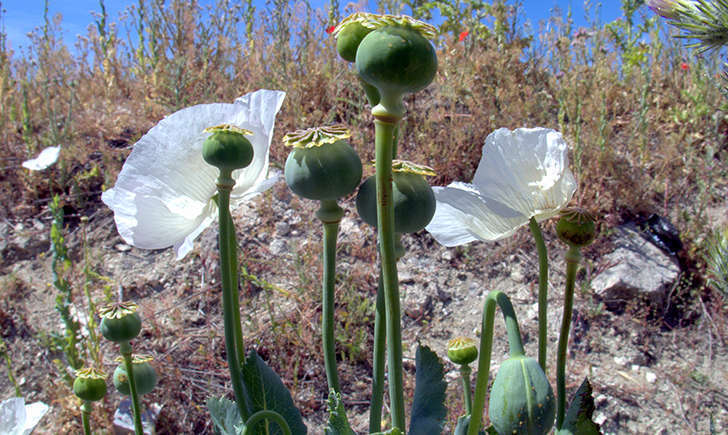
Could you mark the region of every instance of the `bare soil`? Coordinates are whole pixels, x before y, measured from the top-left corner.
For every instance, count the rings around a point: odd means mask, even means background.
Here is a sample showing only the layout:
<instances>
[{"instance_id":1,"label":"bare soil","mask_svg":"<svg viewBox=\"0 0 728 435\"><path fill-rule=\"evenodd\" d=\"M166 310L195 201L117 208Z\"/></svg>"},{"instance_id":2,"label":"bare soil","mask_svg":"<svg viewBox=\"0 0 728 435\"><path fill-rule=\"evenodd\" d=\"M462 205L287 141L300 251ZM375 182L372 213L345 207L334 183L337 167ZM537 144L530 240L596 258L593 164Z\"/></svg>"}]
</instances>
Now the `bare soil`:
<instances>
[{"instance_id":1,"label":"bare soil","mask_svg":"<svg viewBox=\"0 0 728 435\"><path fill-rule=\"evenodd\" d=\"M590 292L588 281L600 269L599 255L610 246L602 242L585 252L585 266L579 275L567 369L567 389L571 394L586 376L591 381L596 399L595 419L605 434L647 434L708 433L711 416L717 433L728 432L728 360L725 313L719 302L701 297L701 289L678 284L666 307L652 307L638 300L619 312L611 312ZM196 241L196 250L178 262L171 250L146 251L127 246L117 234L110 211L102 207L89 217L87 242L91 268L109 281L95 281L91 292L98 302L104 299L103 284L110 283L114 296L138 302L144 319L143 334L133 343L136 351L153 355L161 382L143 401L162 406L157 433L213 433L204 402L209 396L231 395L225 357L214 225ZM321 227L313 216L314 204L294 199L281 182L271 191L234 213L247 280L242 286L241 305L247 346L256 350L283 377L313 434L324 432L326 384L320 348L318 285ZM426 232L403 238L407 253L400 263L406 379L410 395L414 385L414 353L418 343L429 346L444 358L447 339L460 335L475 337L479 332L483 301L490 290L500 289L513 298L528 354L535 357L537 329L537 257L526 228L504 243L475 243L461 249L443 249ZM40 214L33 222L10 222L0 273L0 323L16 379L27 402L41 400L53 408L34 433L80 433L78 404L53 361L63 356L46 343L48 334L63 330L56 310L48 240L49 216ZM372 323L376 280L374 235L348 202L340 237L337 306L340 369L350 421L359 433L365 433L370 384ZM562 310L564 249L545 226L551 267L549 306L549 377L555 381L555 350ZM78 218L70 217L67 240L75 266L74 291L80 320L87 310L82 288L83 243ZM104 433L112 430L111 416L121 397L109 382L110 391L93 416L93 427ZM451 403L448 431L463 408L455 366L445 361ZM497 319L491 376L495 373L508 350L501 319ZM117 349L108 342L102 343L104 368L111 374ZM9 398L15 393L4 368L0 380L0 398Z\"/></svg>"}]
</instances>

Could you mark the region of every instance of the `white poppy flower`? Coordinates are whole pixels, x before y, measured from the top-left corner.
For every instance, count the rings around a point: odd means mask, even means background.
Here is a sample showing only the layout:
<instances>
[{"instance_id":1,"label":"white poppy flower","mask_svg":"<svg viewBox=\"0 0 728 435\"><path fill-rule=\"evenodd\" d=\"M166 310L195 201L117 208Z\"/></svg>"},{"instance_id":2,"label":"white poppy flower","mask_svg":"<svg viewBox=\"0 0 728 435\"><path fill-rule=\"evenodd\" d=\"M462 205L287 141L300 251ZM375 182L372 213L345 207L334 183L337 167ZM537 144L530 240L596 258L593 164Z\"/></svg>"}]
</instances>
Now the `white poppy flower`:
<instances>
[{"instance_id":1,"label":"white poppy flower","mask_svg":"<svg viewBox=\"0 0 728 435\"><path fill-rule=\"evenodd\" d=\"M131 245L145 249L158 249L173 246L179 260L193 248L193 240L217 217L217 207L212 198L217 193L216 184L218 169L204 162L202 155L202 143L211 134L202 132L207 127L228 124L249 130L254 134L248 137L254 149L253 162L247 167L233 172L232 176L236 183L231 194L231 207L235 207L252 196L271 187L276 177L266 179L269 165L269 151L276 115L282 104L285 93L281 91L260 90L237 98L233 104L222 103L202 104L183 109L164 118L137 142L124 164L114 187L102 193L102 201L113 210L117 228L122 238Z\"/></svg>"},{"instance_id":2,"label":"white poppy flower","mask_svg":"<svg viewBox=\"0 0 728 435\"><path fill-rule=\"evenodd\" d=\"M48 147L41 151L41 152L36 158L24 161L21 165L29 170L38 171L44 170L51 166L58 160L61 148L60 146L51 146L53 147Z\"/></svg>"},{"instance_id":3,"label":"white poppy flower","mask_svg":"<svg viewBox=\"0 0 728 435\"><path fill-rule=\"evenodd\" d=\"M539 221L551 218L569 202L576 189L577 183L568 166L568 146L560 133L552 129L540 128L520 128L512 131L501 127L486 138L480 163L471 184L455 182L446 187L433 187L437 203L435 215L426 229L437 241L445 246L456 246L476 240L493 241L510 236L520 227L527 224L532 217Z\"/></svg>"}]
</instances>

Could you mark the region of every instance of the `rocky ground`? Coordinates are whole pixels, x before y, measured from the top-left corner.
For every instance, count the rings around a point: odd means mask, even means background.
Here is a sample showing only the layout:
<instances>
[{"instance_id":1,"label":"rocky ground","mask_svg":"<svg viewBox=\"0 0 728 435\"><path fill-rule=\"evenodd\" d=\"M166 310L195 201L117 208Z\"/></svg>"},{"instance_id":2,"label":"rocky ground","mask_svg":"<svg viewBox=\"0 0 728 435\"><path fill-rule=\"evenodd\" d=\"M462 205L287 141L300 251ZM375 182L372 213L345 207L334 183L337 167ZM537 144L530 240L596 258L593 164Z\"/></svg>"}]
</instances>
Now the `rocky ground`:
<instances>
[{"instance_id":1,"label":"rocky ground","mask_svg":"<svg viewBox=\"0 0 728 435\"><path fill-rule=\"evenodd\" d=\"M728 432L728 376L727 327L718 302L702 300L683 274L660 307L647 300L634 300L612 311L590 288L591 280L609 266L600 260L614 248L605 233L603 241L585 252L585 266L579 274L569 355L567 389L573 393L586 375L591 380L596 401L595 419L605 434L647 434L708 433L711 416L717 433ZM88 263L105 280L93 279L92 296L100 302L106 295L138 301L145 323L141 337L133 344L139 352L153 354L161 383L144 401L161 405L157 433L213 433L204 407L207 396L231 395L224 354L215 232L212 228L197 239L195 251L179 262L171 250L145 251L125 245L116 232L110 211L102 207L90 217L87 234ZM281 182L272 191L234 213L248 278L241 299L246 340L285 379L313 434L321 433L325 416L325 377L318 349L320 305L317 301L321 228L313 216L313 205L293 198ZM483 301L489 290L503 290L513 299L528 353L535 357L537 328L537 257L526 228L504 243L476 243L457 249L442 248L426 232L403 239L407 252L400 265L406 374L410 395L414 380L414 352L418 343L427 345L444 357L447 340L457 335L477 336ZM79 433L78 405L52 360L63 357L49 344L48 335L62 327L55 311L48 238L50 216L42 215L29 222L7 222L4 227L0 289L0 323L16 380L27 402L42 401L53 407L35 433ZM337 309L340 368L350 420L360 434L366 430L373 309L376 281L373 232L362 223L348 201L340 239ZM549 377L555 380L555 351L563 299L563 247L554 237L552 227L544 226L551 262L549 306ZM84 319L82 228L74 217L70 218L67 240L75 267L74 286L80 319ZM110 431L113 412L121 397L113 390L94 414L94 427ZM447 361L451 424L462 411L457 370ZM504 330L498 317L491 370L493 375L508 352ZM103 363L108 372L114 371L115 347L102 342ZM0 399L13 396L12 384L6 375L0 376Z\"/></svg>"}]
</instances>

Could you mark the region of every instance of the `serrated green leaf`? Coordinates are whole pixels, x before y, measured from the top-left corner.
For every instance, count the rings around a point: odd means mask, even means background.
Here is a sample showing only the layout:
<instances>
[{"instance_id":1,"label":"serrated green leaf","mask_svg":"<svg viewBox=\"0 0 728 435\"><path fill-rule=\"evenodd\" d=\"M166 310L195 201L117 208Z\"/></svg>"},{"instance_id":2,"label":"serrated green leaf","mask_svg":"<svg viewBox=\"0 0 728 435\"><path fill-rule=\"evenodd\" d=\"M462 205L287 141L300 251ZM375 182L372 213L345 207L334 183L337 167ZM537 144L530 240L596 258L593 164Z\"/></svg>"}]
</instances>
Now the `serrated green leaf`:
<instances>
[{"instance_id":1,"label":"serrated green leaf","mask_svg":"<svg viewBox=\"0 0 728 435\"><path fill-rule=\"evenodd\" d=\"M207 405L213 423L218 432L223 435L237 435L238 433L235 427L242 423L236 403L225 398L218 398L212 397L207 400Z\"/></svg>"},{"instance_id":2,"label":"serrated green leaf","mask_svg":"<svg viewBox=\"0 0 728 435\"><path fill-rule=\"evenodd\" d=\"M411 420L409 434L414 435L428 435L441 433L447 413L447 409L445 405L447 384L444 380L443 366L436 354L428 347L419 345L416 354L416 380L414 396L411 413Z\"/></svg>"},{"instance_id":3,"label":"serrated green leaf","mask_svg":"<svg viewBox=\"0 0 728 435\"><path fill-rule=\"evenodd\" d=\"M298 435L307 434L307 429L303 422L300 412L295 406L290 393L279 377L260 357L255 351L251 349L242 368L242 379L245 387L246 399L253 413L263 410L271 410L279 413L288 424L292 433ZM260 433L267 435L283 435L283 431L275 424L268 424L266 429ZM259 428L263 429L265 427L262 423Z\"/></svg>"},{"instance_id":4,"label":"serrated green leaf","mask_svg":"<svg viewBox=\"0 0 728 435\"><path fill-rule=\"evenodd\" d=\"M569 406L561 429L557 430L557 435L601 435L599 424L593 423L592 418L595 407L591 385L586 377L581 385L573 396Z\"/></svg>"},{"instance_id":5,"label":"serrated green leaf","mask_svg":"<svg viewBox=\"0 0 728 435\"><path fill-rule=\"evenodd\" d=\"M325 435L356 435L350 426L346 416L341 395L333 390L329 394L328 401L329 419L327 427L325 429Z\"/></svg>"}]
</instances>

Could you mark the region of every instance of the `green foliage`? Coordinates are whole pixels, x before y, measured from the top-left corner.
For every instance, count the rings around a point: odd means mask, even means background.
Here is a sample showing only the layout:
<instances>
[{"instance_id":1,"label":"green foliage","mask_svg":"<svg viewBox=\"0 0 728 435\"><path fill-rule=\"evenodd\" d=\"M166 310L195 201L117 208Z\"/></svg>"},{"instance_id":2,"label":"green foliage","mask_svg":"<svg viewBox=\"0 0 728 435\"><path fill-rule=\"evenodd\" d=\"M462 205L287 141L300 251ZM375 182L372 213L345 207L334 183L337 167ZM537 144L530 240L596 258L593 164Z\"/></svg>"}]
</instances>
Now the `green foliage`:
<instances>
[{"instance_id":1,"label":"green foliage","mask_svg":"<svg viewBox=\"0 0 728 435\"><path fill-rule=\"evenodd\" d=\"M209 413L217 433L224 435L238 435L241 431L242 423L238 408L234 402L222 397L220 398L210 397L207 401L207 405Z\"/></svg>"},{"instance_id":2,"label":"green foliage","mask_svg":"<svg viewBox=\"0 0 728 435\"><path fill-rule=\"evenodd\" d=\"M72 288L70 283L66 277L66 273L70 270L72 265L68 254L63 235L63 210L60 204L58 195L54 197L49 206L53 219L50 234L52 257L52 264L53 284L58 292L56 299L55 308L62 320L65 328L62 335L63 339L60 345L66 358L68 365L75 370L79 369L84 365L79 350L79 338L80 324L71 313L71 307L73 303Z\"/></svg>"},{"instance_id":3,"label":"green foliage","mask_svg":"<svg viewBox=\"0 0 728 435\"><path fill-rule=\"evenodd\" d=\"M592 396L592 388L587 378L585 378L573 397L569 406L561 429L557 430L557 435L600 435L599 425L592 421L593 413L595 409L594 400Z\"/></svg>"},{"instance_id":4,"label":"green foliage","mask_svg":"<svg viewBox=\"0 0 728 435\"><path fill-rule=\"evenodd\" d=\"M289 391L282 382L280 378L260 357L255 351L251 349L242 368L242 375L246 396L246 406L251 414L263 410L270 410L279 413L285 420L294 434L306 434L307 430L299 411L295 406ZM275 424L266 423L265 435L283 434L282 430Z\"/></svg>"},{"instance_id":5,"label":"green foliage","mask_svg":"<svg viewBox=\"0 0 728 435\"><path fill-rule=\"evenodd\" d=\"M447 384L444 380L443 366L436 354L429 347L419 345L416 352L416 379L414 397L411 411L410 434L421 435L441 433L447 413L447 408L445 404Z\"/></svg>"},{"instance_id":6,"label":"green foliage","mask_svg":"<svg viewBox=\"0 0 728 435\"><path fill-rule=\"evenodd\" d=\"M351 428L347 419L343 402L340 394L332 390L331 389L328 399L327 404L329 412L329 419L328 424L324 431L325 435L355 435L355 432Z\"/></svg>"},{"instance_id":7,"label":"green foliage","mask_svg":"<svg viewBox=\"0 0 728 435\"><path fill-rule=\"evenodd\" d=\"M724 299L728 301L728 228L725 228L721 231L715 232L708 241L707 253L705 255L705 260L707 265L708 285L722 294Z\"/></svg>"}]
</instances>

